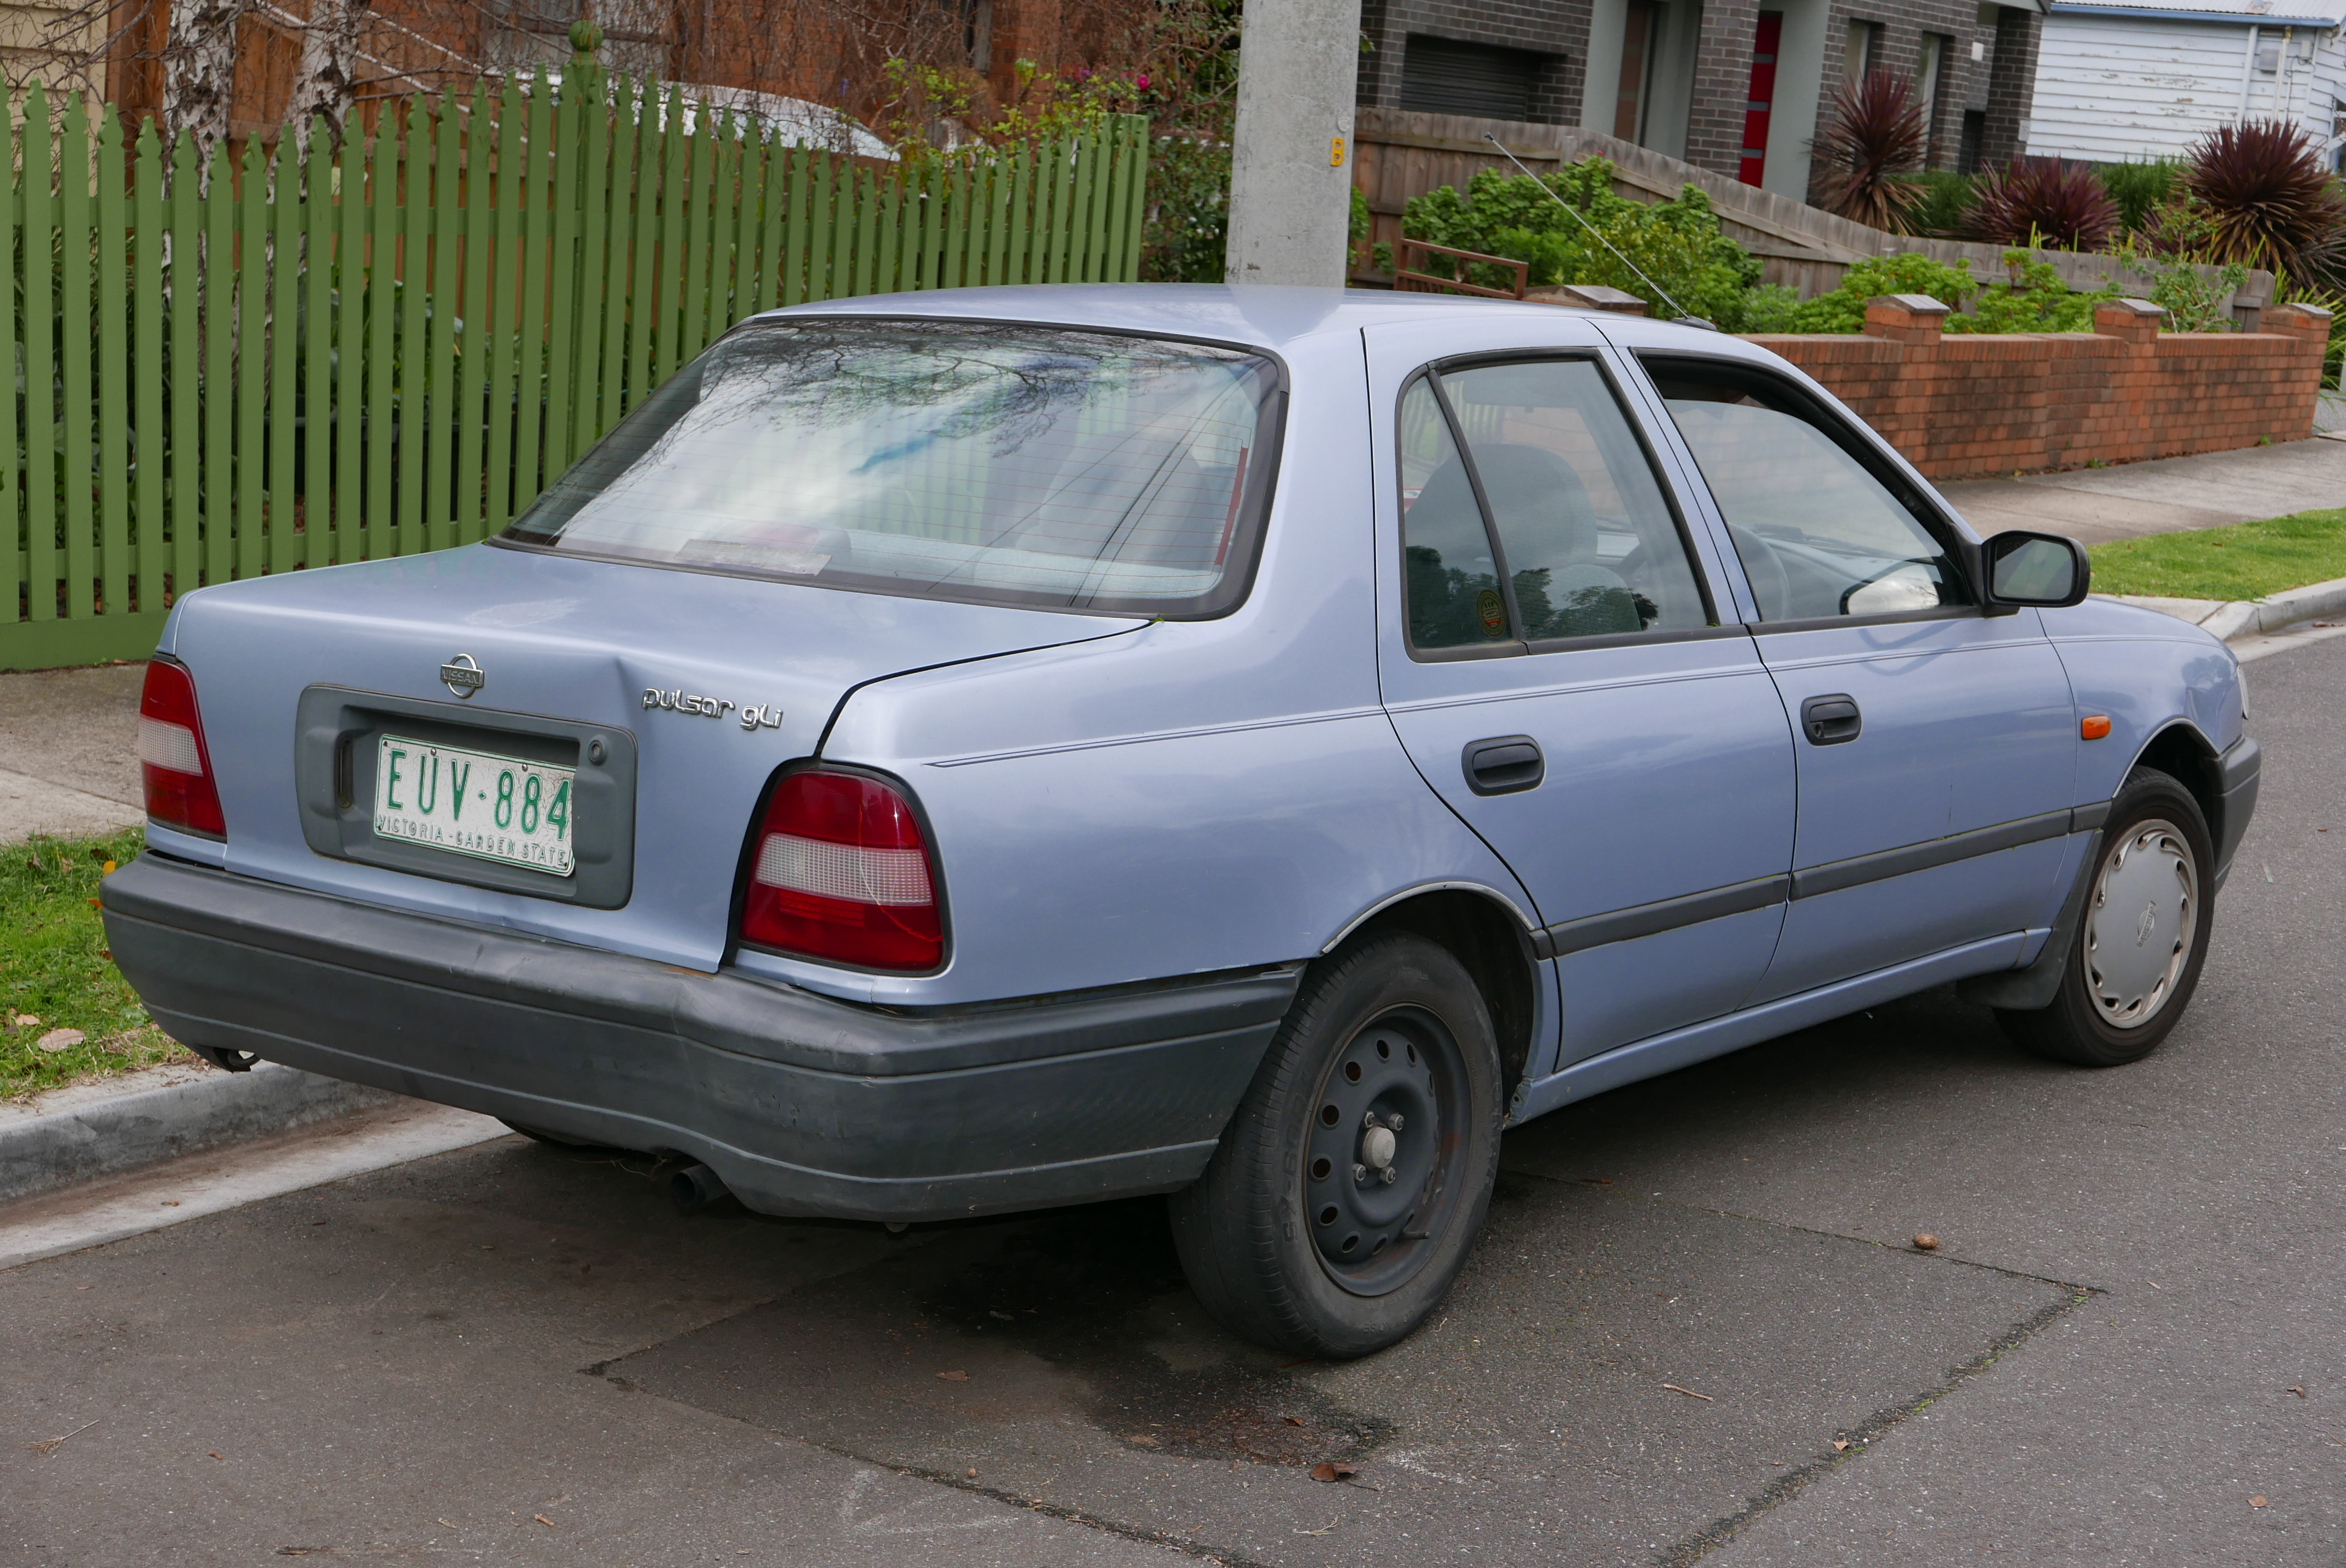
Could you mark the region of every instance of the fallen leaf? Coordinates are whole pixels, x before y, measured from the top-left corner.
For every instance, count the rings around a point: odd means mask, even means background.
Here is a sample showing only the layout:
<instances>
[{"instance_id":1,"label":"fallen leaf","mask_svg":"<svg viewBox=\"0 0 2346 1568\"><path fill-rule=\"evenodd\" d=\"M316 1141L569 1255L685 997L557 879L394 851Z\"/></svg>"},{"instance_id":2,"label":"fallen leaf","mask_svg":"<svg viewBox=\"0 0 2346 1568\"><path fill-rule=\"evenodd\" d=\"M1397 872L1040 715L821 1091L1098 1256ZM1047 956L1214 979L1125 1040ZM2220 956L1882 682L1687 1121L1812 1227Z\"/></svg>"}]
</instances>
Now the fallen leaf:
<instances>
[{"instance_id":1,"label":"fallen leaf","mask_svg":"<svg viewBox=\"0 0 2346 1568\"><path fill-rule=\"evenodd\" d=\"M161 1207L180 1207L181 1205L178 1200L164 1200Z\"/></svg>"},{"instance_id":2,"label":"fallen leaf","mask_svg":"<svg viewBox=\"0 0 2346 1568\"><path fill-rule=\"evenodd\" d=\"M1847 1440L1832 1440L1831 1446L1836 1452L1845 1451L1851 1445Z\"/></svg>"},{"instance_id":3,"label":"fallen leaf","mask_svg":"<svg viewBox=\"0 0 2346 1568\"><path fill-rule=\"evenodd\" d=\"M1134 1433L1126 1440L1130 1443L1138 1446L1153 1448L1160 1445L1160 1440L1154 1435L1143 1433Z\"/></svg>"},{"instance_id":4,"label":"fallen leaf","mask_svg":"<svg viewBox=\"0 0 2346 1568\"><path fill-rule=\"evenodd\" d=\"M1939 1239L1933 1235L1929 1233L1918 1233L1912 1238L1912 1245L1915 1249L1927 1252L1936 1250L1940 1245Z\"/></svg>"},{"instance_id":5,"label":"fallen leaf","mask_svg":"<svg viewBox=\"0 0 2346 1568\"><path fill-rule=\"evenodd\" d=\"M1295 1534L1315 1537L1323 1537L1334 1531L1338 1527L1339 1520L1332 1520L1326 1525L1316 1529L1293 1531Z\"/></svg>"},{"instance_id":6,"label":"fallen leaf","mask_svg":"<svg viewBox=\"0 0 2346 1568\"><path fill-rule=\"evenodd\" d=\"M2268 1499L2262 1495L2255 1495L2249 1500L2249 1505L2254 1508L2262 1508L2268 1505Z\"/></svg>"},{"instance_id":7,"label":"fallen leaf","mask_svg":"<svg viewBox=\"0 0 2346 1568\"><path fill-rule=\"evenodd\" d=\"M1358 1467L1352 1464L1323 1461L1313 1466L1309 1473L1315 1481L1332 1482L1349 1479L1358 1473Z\"/></svg>"},{"instance_id":8,"label":"fallen leaf","mask_svg":"<svg viewBox=\"0 0 2346 1568\"><path fill-rule=\"evenodd\" d=\"M940 1380L955 1382L966 1382L969 1379L969 1374L964 1370L948 1370L935 1374Z\"/></svg>"},{"instance_id":9,"label":"fallen leaf","mask_svg":"<svg viewBox=\"0 0 2346 1568\"><path fill-rule=\"evenodd\" d=\"M1578 1178L1582 1183L1596 1185L1613 1185L1611 1178L1592 1176Z\"/></svg>"},{"instance_id":10,"label":"fallen leaf","mask_svg":"<svg viewBox=\"0 0 2346 1568\"><path fill-rule=\"evenodd\" d=\"M1281 1419L1286 1424L1297 1427L1302 1427L1307 1424L1300 1419L1291 1416L1286 1416Z\"/></svg>"},{"instance_id":11,"label":"fallen leaf","mask_svg":"<svg viewBox=\"0 0 2346 1568\"><path fill-rule=\"evenodd\" d=\"M101 866L101 875L109 875L117 869L117 861L107 858Z\"/></svg>"},{"instance_id":12,"label":"fallen leaf","mask_svg":"<svg viewBox=\"0 0 2346 1568\"><path fill-rule=\"evenodd\" d=\"M38 1048L47 1052L59 1052L85 1043L87 1036L83 1031L70 1028L60 1028L46 1032L36 1042Z\"/></svg>"},{"instance_id":13,"label":"fallen leaf","mask_svg":"<svg viewBox=\"0 0 2346 1568\"><path fill-rule=\"evenodd\" d=\"M549 1528L554 1528L554 1522L541 1514L533 1514L533 1520Z\"/></svg>"},{"instance_id":14,"label":"fallen leaf","mask_svg":"<svg viewBox=\"0 0 2346 1568\"><path fill-rule=\"evenodd\" d=\"M223 1456L216 1451L209 1452L209 1456L218 1461L222 1460Z\"/></svg>"},{"instance_id":15,"label":"fallen leaf","mask_svg":"<svg viewBox=\"0 0 2346 1568\"><path fill-rule=\"evenodd\" d=\"M965 1479L969 1479L973 1480L976 1479L978 1472L974 1467L971 1467L965 1470Z\"/></svg>"},{"instance_id":16,"label":"fallen leaf","mask_svg":"<svg viewBox=\"0 0 2346 1568\"><path fill-rule=\"evenodd\" d=\"M100 900L95 897L88 897L86 901L93 908L102 908Z\"/></svg>"},{"instance_id":17,"label":"fallen leaf","mask_svg":"<svg viewBox=\"0 0 2346 1568\"><path fill-rule=\"evenodd\" d=\"M444 1518L438 1518L434 1522L451 1529L461 1529L462 1527L457 1525L453 1522L448 1521Z\"/></svg>"},{"instance_id":18,"label":"fallen leaf","mask_svg":"<svg viewBox=\"0 0 2346 1568\"><path fill-rule=\"evenodd\" d=\"M1661 1386L1670 1391L1675 1391L1708 1402L1715 1402L1711 1397L1671 1383L1666 1383Z\"/></svg>"}]
</instances>

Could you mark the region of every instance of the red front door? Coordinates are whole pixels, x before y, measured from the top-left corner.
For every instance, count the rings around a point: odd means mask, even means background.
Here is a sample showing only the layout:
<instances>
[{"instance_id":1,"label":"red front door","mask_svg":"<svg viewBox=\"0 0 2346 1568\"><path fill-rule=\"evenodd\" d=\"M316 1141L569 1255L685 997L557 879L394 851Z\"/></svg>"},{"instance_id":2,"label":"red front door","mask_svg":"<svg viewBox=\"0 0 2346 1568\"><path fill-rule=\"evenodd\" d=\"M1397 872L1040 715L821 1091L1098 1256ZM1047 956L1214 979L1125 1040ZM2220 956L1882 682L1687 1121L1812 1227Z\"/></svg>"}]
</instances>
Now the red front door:
<instances>
[{"instance_id":1,"label":"red front door","mask_svg":"<svg viewBox=\"0 0 2346 1568\"><path fill-rule=\"evenodd\" d=\"M1783 21L1782 13L1761 11L1757 17L1739 175L1740 182L1756 187L1762 183L1779 48Z\"/></svg>"}]
</instances>

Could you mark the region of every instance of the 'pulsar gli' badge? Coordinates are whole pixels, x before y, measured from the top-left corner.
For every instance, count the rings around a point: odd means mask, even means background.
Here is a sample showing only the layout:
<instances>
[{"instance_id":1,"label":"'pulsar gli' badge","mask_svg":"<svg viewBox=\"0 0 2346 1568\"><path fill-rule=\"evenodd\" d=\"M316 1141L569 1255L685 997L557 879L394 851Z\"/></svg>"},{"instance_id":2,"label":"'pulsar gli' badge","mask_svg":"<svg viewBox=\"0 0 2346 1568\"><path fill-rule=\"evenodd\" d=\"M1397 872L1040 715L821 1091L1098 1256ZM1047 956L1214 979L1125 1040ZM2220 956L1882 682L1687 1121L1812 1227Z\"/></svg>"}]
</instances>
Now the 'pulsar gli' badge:
<instances>
[{"instance_id":1,"label":"'pulsar gli' badge","mask_svg":"<svg viewBox=\"0 0 2346 1568\"><path fill-rule=\"evenodd\" d=\"M779 728L784 716L779 705L753 705L740 708L731 700L685 693L678 688L667 689L646 688L641 695L642 708L663 708L688 715L716 718L738 708L741 728L750 732L761 728Z\"/></svg>"}]
</instances>

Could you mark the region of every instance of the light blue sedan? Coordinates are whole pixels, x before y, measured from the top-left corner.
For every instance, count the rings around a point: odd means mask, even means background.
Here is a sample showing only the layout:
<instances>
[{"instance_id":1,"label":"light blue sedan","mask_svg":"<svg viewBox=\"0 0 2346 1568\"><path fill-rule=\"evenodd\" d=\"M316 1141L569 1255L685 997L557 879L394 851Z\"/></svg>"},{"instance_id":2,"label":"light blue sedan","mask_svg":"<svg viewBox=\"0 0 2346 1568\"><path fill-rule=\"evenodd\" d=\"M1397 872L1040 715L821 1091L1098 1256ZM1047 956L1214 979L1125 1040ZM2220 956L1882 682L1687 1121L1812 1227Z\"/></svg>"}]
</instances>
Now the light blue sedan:
<instances>
[{"instance_id":1,"label":"light blue sedan","mask_svg":"<svg viewBox=\"0 0 2346 1568\"><path fill-rule=\"evenodd\" d=\"M105 884L115 958L169 1033L227 1066L263 1058L495 1115L536 1137L675 1156L685 1201L729 1191L755 1211L910 1223L1163 1192L1196 1293L1235 1331L1311 1355L1357 1356L1405 1336L1454 1279L1486 1209L1503 1128L1594 1094L1927 987L1961 980L2029 1047L2089 1066L2140 1058L2188 1005L2259 776L2235 658L2184 623L2085 596L2083 553L2050 535L1978 539L1898 454L1774 355L1716 332L1535 305L1300 290L1142 286L955 291L810 306L750 320L651 396L501 536L480 546L209 587L179 601L148 674L141 722L150 849Z\"/></svg>"}]
</instances>

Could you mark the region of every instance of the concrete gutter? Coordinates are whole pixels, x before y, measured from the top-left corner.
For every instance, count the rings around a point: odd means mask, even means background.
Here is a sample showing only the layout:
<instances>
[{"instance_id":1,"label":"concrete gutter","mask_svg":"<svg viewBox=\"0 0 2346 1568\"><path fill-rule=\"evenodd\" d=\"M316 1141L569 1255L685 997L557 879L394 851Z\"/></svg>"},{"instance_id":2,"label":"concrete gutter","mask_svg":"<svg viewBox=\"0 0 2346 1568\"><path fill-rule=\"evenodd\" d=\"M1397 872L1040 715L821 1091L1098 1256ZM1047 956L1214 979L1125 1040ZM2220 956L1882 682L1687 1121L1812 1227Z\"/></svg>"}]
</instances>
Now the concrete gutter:
<instances>
[{"instance_id":1,"label":"concrete gutter","mask_svg":"<svg viewBox=\"0 0 2346 1568\"><path fill-rule=\"evenodd\" d=\"M30 1114L0 1120L0 1203L26 1198L178 1156L187 1156L397 1103L401 1097L387 1092L319 1076L279 1064L263 1063L246 1074L209 1071L198 1077L123 1094L106 1084L50 1095Z\"/></svg>"},{"instance_id":2,"label":"concrete gutter","mask_svg":"<svg viewBox=\"0 0 2346 1568\"><path fill-rule=\"evenodd\" d=\"M2105 596L2189 621L2227 642L2276 633L2310 620L2346 614L2346 578L2294 588L2254 601L2221 601L2122 596Z\"/></svg>"}]
</instances>

